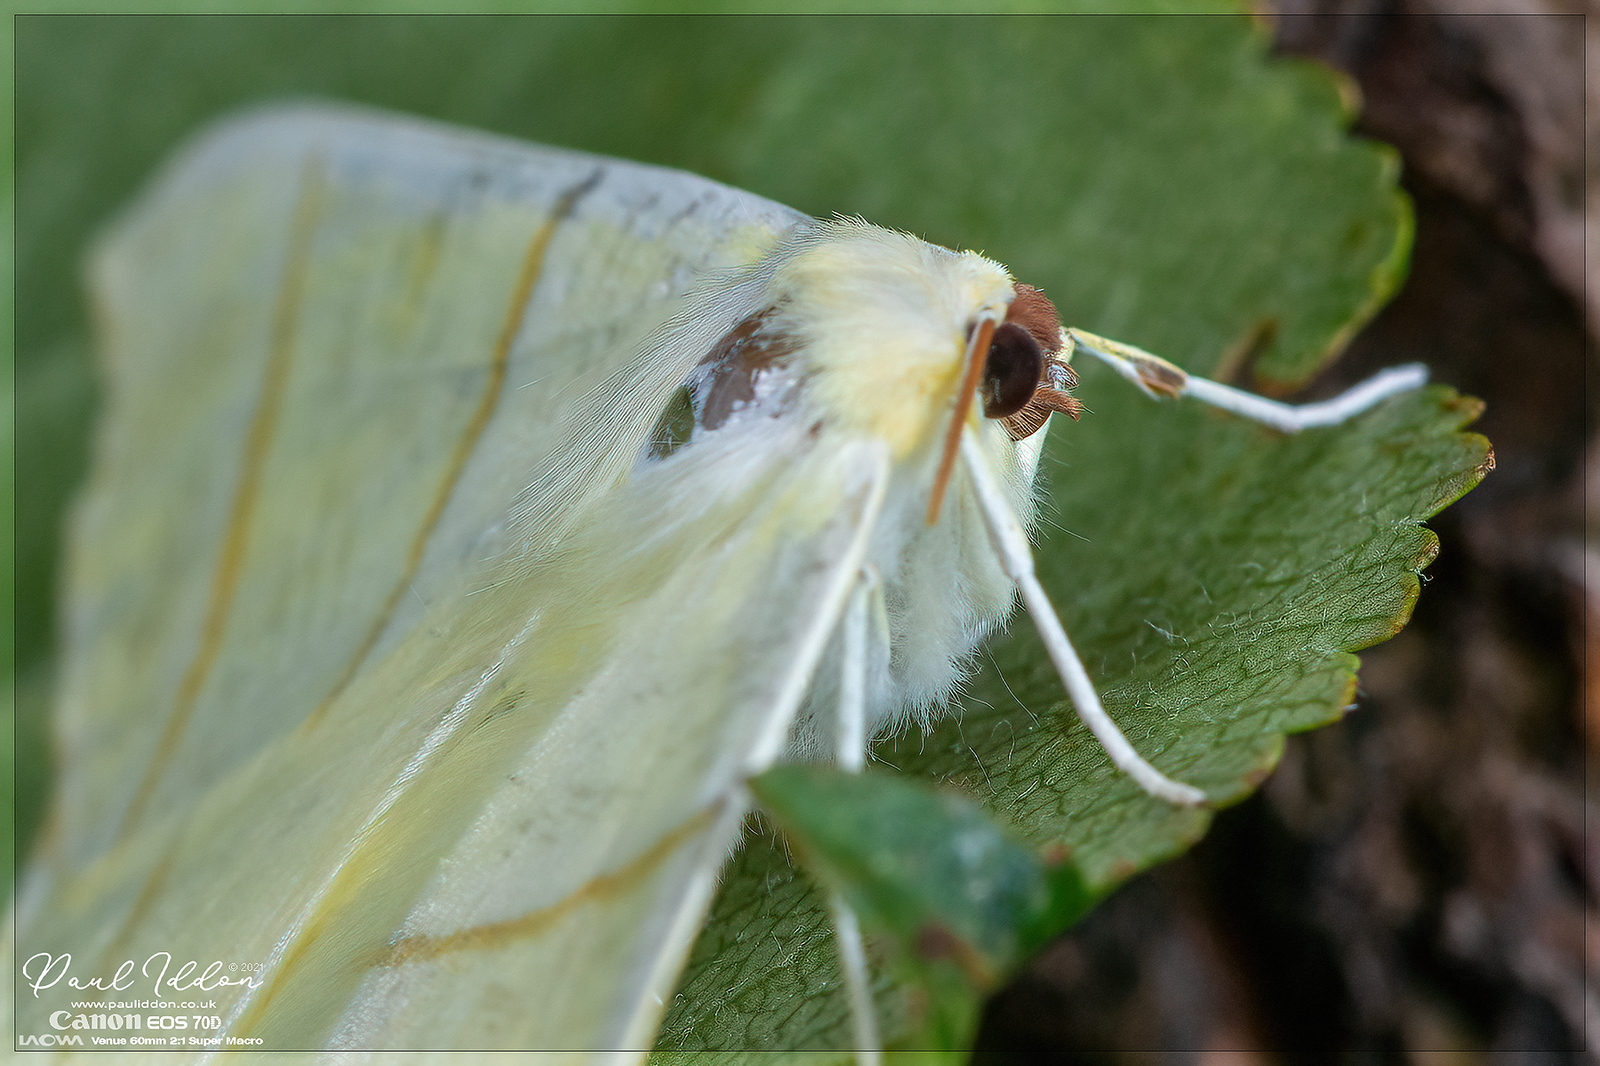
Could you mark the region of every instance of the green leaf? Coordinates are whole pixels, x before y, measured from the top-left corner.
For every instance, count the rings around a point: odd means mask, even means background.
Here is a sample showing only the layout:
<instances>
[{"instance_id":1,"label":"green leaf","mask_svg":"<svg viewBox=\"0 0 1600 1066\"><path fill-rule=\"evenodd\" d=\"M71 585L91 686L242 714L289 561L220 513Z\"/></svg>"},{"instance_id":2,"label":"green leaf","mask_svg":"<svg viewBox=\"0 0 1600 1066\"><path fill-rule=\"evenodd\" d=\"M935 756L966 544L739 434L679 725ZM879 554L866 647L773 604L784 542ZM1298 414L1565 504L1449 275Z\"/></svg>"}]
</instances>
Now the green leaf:
<instances>
[{"instance_id":1,"label":"green leaf","mask_svg":"<svg viewBox=\"0 0 1600 1066\"><path fill-rule=\"evenodd\" d=\"M891 970L924 992L915 1039L919 1045L965 1047L975 1031L982 996L997 989L1000 979L1043 942L1042 935L1071 922L1089 906L1089 890L1073 864L1060 864L1053 872L972 801L947 791L935 791L911 779L883 773L853 774L812 764L775 767L751 782L752 792L781 827L802 865L850 905L869 933L881 933L892 945Z\"/></svg>"}]
</instances>

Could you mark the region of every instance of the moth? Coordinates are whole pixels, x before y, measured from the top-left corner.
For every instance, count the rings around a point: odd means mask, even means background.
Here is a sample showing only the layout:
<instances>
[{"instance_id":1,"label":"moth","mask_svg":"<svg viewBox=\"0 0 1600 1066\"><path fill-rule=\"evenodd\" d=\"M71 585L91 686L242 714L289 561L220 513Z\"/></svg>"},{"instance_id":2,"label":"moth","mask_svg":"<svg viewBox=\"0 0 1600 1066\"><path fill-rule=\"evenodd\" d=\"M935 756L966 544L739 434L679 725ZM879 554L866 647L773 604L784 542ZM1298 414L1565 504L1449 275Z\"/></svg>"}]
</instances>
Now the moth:
<instances>
[{"instance_id":1,"label":"moth","mask_svg":"<svg viewBox=\"0 0 1600 1066\"><path fill-rule=\"evenodd\" d=\"M111 979L121 960L249 960L200 984L219 1022L204 1035L281 1049L646 1048L751 804L743 782L783 757L832 758L859 768L869 739L942 713L974 650L1022 598L1080 715L1116 765L1164 801L1199 804L1204 794L1147 763L1108 717L1033 571L1028 542L1040 448L1052 421L1078 415L1073 356L1097 356L1152 396L1190 396L1289 431L1342 420L1423 379L1416 367L1388 372L1326 403L1294 408L1189 375L1152 355L1061 324L1049 299L991 260L844 218L825 223L703 178L351 109L296 106L243 115L205 133L173 161L96 249L89 272L109 398L90 487L75 519L58 724L64 767L47 836L18 893L18 1031L42 1031L73 979ZM847 907L836 907L864 1045L873 1041L859 945Z\"/></svg>"}]
</instances>

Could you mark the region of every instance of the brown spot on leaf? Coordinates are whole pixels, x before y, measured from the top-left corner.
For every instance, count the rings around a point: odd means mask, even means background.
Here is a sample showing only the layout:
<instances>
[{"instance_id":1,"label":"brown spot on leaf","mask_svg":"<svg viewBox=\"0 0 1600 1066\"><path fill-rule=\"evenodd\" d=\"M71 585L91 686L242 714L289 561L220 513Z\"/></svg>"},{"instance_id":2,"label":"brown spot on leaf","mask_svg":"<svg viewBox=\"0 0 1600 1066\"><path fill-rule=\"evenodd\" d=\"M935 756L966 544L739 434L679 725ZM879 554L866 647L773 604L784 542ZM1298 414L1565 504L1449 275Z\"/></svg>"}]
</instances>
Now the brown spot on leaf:
<instances>
[{"instance_id":1,"label":"brown spot on leaf","mask_svg":"<svg viewBox=\"0 0 1600 1066\"><path fill-rule=\"evenodd\" d=\"M998 980L996 969L974 945L939 923L930 922L919 929L914 939L913 949L919 958L930 963L948 959L956 964L974 987L984 990L994 987Z\"/></svg>"},{"instance_id":2,"label":"brown spot on leaf","mask_svg":"<svg viewBox=\"0 0 1600 1066\"><path fill-rule=\"evenodd\" d=\"M1070 861L1073 851L1071 847L1058 841L1052 843L1045 847L1041 855L1041 861L1046 867L1054 869Z\"/></svg>"}]
</instances>

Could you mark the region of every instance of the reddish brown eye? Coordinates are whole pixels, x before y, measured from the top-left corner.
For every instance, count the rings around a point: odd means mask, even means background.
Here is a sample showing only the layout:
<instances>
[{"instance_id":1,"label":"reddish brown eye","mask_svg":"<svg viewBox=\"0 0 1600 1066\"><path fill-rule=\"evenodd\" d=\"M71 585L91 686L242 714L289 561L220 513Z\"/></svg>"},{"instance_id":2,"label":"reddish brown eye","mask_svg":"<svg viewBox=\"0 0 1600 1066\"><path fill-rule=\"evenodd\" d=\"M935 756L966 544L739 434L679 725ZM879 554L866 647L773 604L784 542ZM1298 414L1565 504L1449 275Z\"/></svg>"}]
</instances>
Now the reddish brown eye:
<instances>
[{"instance_id":1,"label":"reddish brown eye","mask_svg":"<svg viewBox=\"0 0 1600 1066\"><path fill-rule=\"evenodd\" d=\"M1029 402L1040 382L1043 369L1043 355L1040 345L1028 331L1014 322L1005 322L996 329L987 355L981 387L984 416L994 419L1003 418L1019 411Z\"/></svg>"}]
</instances>

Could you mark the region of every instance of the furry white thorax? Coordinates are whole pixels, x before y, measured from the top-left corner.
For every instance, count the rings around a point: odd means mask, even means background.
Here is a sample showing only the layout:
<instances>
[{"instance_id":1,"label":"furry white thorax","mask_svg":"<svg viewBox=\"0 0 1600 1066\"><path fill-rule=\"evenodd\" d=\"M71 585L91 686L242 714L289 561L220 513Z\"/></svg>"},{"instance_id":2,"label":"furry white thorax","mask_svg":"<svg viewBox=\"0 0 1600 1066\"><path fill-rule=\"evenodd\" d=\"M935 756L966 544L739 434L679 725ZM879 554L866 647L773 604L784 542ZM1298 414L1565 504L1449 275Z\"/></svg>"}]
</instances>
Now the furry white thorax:
<instances>
[{"instance_id":1,"label":"furry white thorax","mask_svg":"<svg viewBox=\"0 0 1600 1066\"><path fill-rule=\"evenodd\" d=\"M882 586L868 628L866 707L868 732L876 736L936 717L948 705L978 644L1012 609L1016 588L1001 569L966 474L957 467L937 523L927 524L927 509L970 338L980 318L1002 319L1016 289L1006 269L976 253L951 251L855 220L836 220L787 239L768 258L769 279L761 303L775 309L774 328L797 342L786 375L793 386L770 390L786 400L777 422L814 427L822 442L865 438L882 442L891 460L883 508L871 536L867 562ZM1017 515L1028 525L1033 515L1033 483L1044 432L1014 443L1000 424L973 412L970 425ZM820 755L830 746L841 665L837 633L798 718L791 746L800 755ZM754 449L792 447L793 435L758 431L764 419L758 398L725 428L747 433Z\"/></svg>"}]
</instances>

